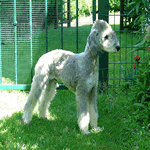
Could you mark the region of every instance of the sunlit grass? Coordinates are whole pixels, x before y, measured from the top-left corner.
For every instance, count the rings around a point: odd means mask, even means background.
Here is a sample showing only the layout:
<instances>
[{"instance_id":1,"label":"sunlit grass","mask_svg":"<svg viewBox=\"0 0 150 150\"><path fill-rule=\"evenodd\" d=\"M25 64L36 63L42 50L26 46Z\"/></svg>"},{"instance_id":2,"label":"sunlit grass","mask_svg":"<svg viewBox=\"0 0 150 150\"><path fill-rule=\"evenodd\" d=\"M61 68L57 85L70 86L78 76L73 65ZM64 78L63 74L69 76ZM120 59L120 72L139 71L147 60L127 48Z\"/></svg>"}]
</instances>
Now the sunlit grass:
<instances>
[{"instance_id":1,"label":"sunlit grass","mask_svg":"<svg viewBox=\"0 0 150 150\"><path fill-rule=\"evenodd\" d=\"M99 116L98 125L103 128L103 131L96 133L92 133L86 136L81 134L78 127L77 122L76 106L75 95L71 91L67 90L59 90L51 104L49 111L51 115L51 120L46 120L40 119L37 111L34 111L33 116L32 122L28 126L23 124L22 119L22 112L23 106L27 99L28 94L20 91L0 91L1 98L0 101L1 118L0 119L0 149L45 149L52 150L50 149L59 150L57 149L66 150L74 150L78 149L80 150L87 149L85 150L100 149L113 149L118 150L123 149L150 149L149 140L150 136L150 132L146 128L142 128L137 124L132 116L131 103L128 96L127 91L123 91L109 88L108 93L101 93L98 97L98 104Z\"/></svg>"}]
</instances>

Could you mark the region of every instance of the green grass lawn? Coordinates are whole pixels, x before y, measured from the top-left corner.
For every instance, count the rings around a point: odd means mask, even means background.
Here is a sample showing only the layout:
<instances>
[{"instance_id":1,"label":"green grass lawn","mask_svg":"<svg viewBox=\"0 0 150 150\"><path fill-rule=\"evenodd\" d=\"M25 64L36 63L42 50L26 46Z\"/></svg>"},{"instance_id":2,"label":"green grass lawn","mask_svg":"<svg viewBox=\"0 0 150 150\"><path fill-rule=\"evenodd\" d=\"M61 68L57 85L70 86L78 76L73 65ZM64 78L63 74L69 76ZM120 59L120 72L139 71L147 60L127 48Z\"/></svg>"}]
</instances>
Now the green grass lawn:
<instances>
[{"instance_id":1,"label":"green grass lawn","mask_svg":"<svg viewBox=\"0 0 150 150\"><path fill-rule=\"evenodd\" d=\"M22 110L27 98L28 94L24 92L18 91L0 91L1 98L0 101L0 149L9 149L7 150L15 149L19 150L23 149L44 150L42 149L51 150L83 150L104 149L109 150L111 149L116 150L143 149L150 149L149 139L150 137L150 131L146 128L138 125L138 124L132 116L132 111L129 107L132 105L130 101L127 93L120 90L109 89L108 94L102 93L98 95L98 104L99 116L98 125L103 128L103 131L96 133L93 132L89 135L82 135L79 130L77 123L76 110L75 95L68 90L59 90L54 100L52 101L50 109L49 108L51 119L49 120L43 120L38 117L37 109L35 109L32 121L28 126L23 124L22 119Z\"/></svg>"},{"instance_id":2,"label":"green grass lawn","mask_svg":"<svg viewBox=\"0 0 150 150\"><path fill-rule=\"evenodd\" d=\"M85 136L80 133L77 123L76 110L75 95L68 90L59 90L49 109L51 117L51 120L43 120L39 118L37 108L35 109L32 121L28 126L23 124L22 119L22 111L28 96L28 94L22 91L0 91L0 149L6 149L10 150L13 149L22 150L26 149L28 150L32 149L51 150L91 150L102 149L111 150L109 149L117 150L142 149L140 150L150 149L149 138L150 140L150 131L148 128L148 124L140 124L137 122L136 115L134 118L134 109L140 110L138 107L132 105L130 91L118 89L112 89L112 87L108 89L108 93L102 93L98 95L98 104L99 116L98 125L103 128L103 131ZM134 62L133 58L137 55L141 57L145 54L142 52L129 53L132 48L125 48L125 47L134 45L139 38L133 33L121 33L117 32L117 35L120 41L122 48L117 54L109 54L109 62ZM18 83L30 83L30 72L31 68L30 61L30 43L18 42ZM2 71L4 84L15 84L11 81L15 81L15 69L14 44L10 43L4 43L7 45L2 45L3 70ZM46 52L45 39L45 31L33 35L33 67L40 56ZM76 52L76 28L64 28L64 49L70 50ZM48 35L49 46L49 51L53 49L61 48L61 41L60 28L56 30L49 30ZM83 52L86 44L87 37L90 33L91 25L79 27L79 52ZM120 64L109 64L109 78L116 78L123 77L120 71L121 69ZM130 69L133 64L122 64L123 68ZM113 84L113 80L109 80L109 84ZM119 31L119 25L114 28ZM114 81L118 83L119 79ZM5 79L9 77L9 80Z\"/></svg>"},{"instance_id":3,"label":"green grass lawn","mask_svg":"<svg viewBox=\"0 0 150 150\"><path fill-rule=\"evenodd\" d=\"M138 37L133 33L121 33L117 32L117 36L120 42L122 48L121 49L117 54L109 54L109 78L123 78L121 71L121 65L126 69L128 68L128 69L132 68L133 64L112 64L113 63L119 63L117 62L125 63L129 62L133 63L134 62L133 58L137 55L137 52L132 53L128 53L130 52L132 48L126 48L124 47L129 47L134 45L137 41L139 37ZM31 63L30 58L31 60L30 51L30 43L28 42L18 42L18 56L17 60L18 62L17 69L18 83L21 84L30 84L31 80ZM3 77L11 79L13 81L15 81L15 61L14 48L14 44L10 43L5 43L5 45L2 45L2 73ZM38 59L42 54L46 53L46 46L45 31L41 31L43 32L38 32L35 34L33 34L33 68L36 63ZM75 52L76 52L76 28L72 27L70 28L65 28L63 29L64 33L63 38L63 49L68 50ZM61 31L60 26L57 30L51 29L48 32L48 51L50 51L54 49L60 49L61 47ZM79 47L78 52L82 52L84 51L88 35L89 35L90 31L92 25L85 25L79 27L79 31L78 46ZM119 81L118 79L116 80L109 80L109 84L116 83L117 85ZM119 31L119 25L115 25L115 30ZM144 54L143 52L139 52L138 54L141 58ZM124 80L120 80L122 82ZM114 28L113 24L112 27Z\"/></svg>"}]
</instances>

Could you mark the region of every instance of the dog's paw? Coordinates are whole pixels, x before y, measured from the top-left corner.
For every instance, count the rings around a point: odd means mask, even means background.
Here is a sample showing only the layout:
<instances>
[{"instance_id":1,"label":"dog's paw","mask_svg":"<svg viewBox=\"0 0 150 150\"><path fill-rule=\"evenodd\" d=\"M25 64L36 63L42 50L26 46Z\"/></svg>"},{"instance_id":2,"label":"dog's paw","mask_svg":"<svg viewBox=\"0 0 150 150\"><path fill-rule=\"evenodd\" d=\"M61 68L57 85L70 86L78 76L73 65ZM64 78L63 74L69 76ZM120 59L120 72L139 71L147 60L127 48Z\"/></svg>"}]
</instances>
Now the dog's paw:
<instances>
[{"instance_id":1,"label":"dog's paw","mask_svg":"<svg viewBox=\"0 0 150 150\"><path fill-rule=\"evenodd\" d=\"M32 118L31 116L27 116L24 112L24 115L22 117L24 124L29 124L31 122Z\"/></svg>"},{"instance_id":2,"label":"dog's paw","mask_svg":"<svg viewBox=\"0 0 150 150\"><path fill-rule=\"evenodd\" d=\"M82 131L81 130L82 134L87 135L91 133L88 131Z\"/></svg>"},{"instance_id":3,"label":"dog's paw","mask_svg":"<svg viewBox=\"0 0 150 150\"><path fill-rule=\"evenodd\" d=\"M94 128L90 131L93 133L98 133L103 130L103 128L97 127Z\"/></svg>"},{"instance_id":4,"label":"dog's paw","mask_svg":"<svg viewBox=\"0 0 150 150\"><path fill-rule=\"evenodd\" d=\"M28 124L27 125L31 122L31 119L27 118L23 118L23 119L24 124Z\"/></svg>"},{"instance_id":5,"label":"dog's paw","mask_svg":"<svg viewBox=\"0 0 150 150\"><path fill-rule=\"evenodd\" d=\"M39 117L42 119L50 120L51 118L50 117L50 113L48 111L45 113L40 113L43 111L39 110L40 114L39 112Z\"/></svg>"},{"instance_id":6,"label":"dog's paw","mask_svg":"<svg viewBox=\"0 0 150 150\"><path fill-rule=\"evenodd\" d=\"M98 127L94 128L95 131L102 131L102 128Z\"/></svg>"}]
</instances>

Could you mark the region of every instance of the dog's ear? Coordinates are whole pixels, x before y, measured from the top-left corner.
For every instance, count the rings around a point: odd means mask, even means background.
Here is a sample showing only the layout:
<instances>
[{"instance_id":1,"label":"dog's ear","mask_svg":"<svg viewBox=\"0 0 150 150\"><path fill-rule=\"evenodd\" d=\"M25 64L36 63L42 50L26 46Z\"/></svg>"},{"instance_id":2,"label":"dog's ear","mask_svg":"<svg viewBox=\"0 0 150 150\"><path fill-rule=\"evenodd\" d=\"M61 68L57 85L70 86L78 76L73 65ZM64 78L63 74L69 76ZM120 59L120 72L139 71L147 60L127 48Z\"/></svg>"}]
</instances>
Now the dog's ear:
<instances>
[{"instance_id":1,"label":"dog's ear","mask_svg":"<svg viewBox=\"0 0 150 150\"><path fill-rule=\"evenodd\" d=\"M98 38L98 33L95 29L94 31L91 31L90 35L88 37L87 41L89 44L89 46L91 50L90 51L93 56L97 56L100 50L100 44Z\"/></svg>"}]
</instances>

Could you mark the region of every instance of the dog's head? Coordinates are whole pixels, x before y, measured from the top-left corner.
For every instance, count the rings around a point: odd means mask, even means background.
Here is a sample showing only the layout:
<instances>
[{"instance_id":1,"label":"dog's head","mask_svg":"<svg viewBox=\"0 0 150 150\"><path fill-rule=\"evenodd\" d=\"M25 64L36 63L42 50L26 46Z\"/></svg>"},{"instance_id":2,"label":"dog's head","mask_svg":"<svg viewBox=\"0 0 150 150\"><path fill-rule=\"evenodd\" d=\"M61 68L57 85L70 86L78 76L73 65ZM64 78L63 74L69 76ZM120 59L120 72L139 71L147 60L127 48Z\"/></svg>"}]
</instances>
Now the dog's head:
<instances>
[{"instance_id":1,"label":"dog's head","mask_svg":"<svg viewBox=\"0 0 150 150\"><path fill-rule=\"evenodd\" d=\"M117 38L116 34L112 29L111 27L106 21L102 20L98 20L96 21L95 21L91 29L91 32L89 36L87 42L88 40L89 45L93 52L93 54L95 54L99 51L114 52L116 52L120 50L120 46L119 41Z\"/></svg>"}]
</instances>

